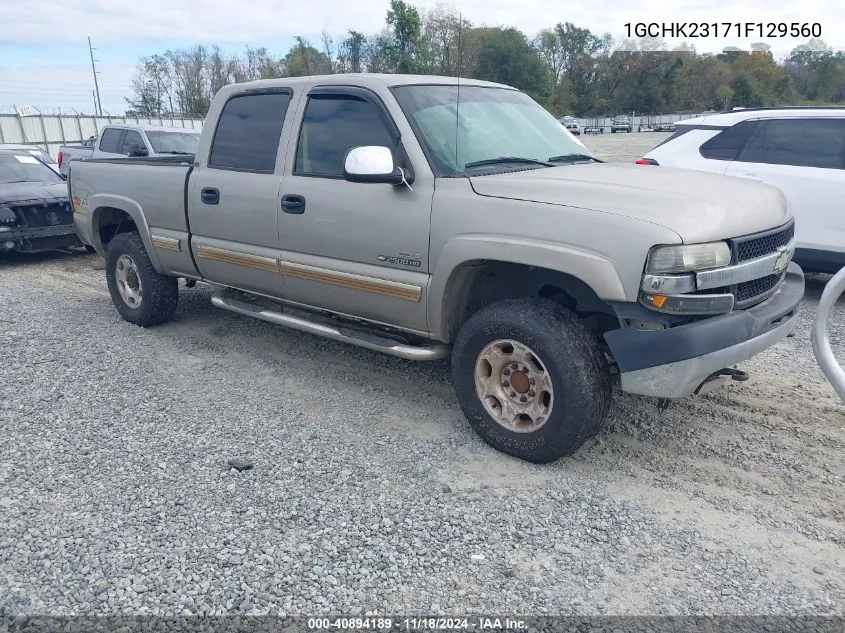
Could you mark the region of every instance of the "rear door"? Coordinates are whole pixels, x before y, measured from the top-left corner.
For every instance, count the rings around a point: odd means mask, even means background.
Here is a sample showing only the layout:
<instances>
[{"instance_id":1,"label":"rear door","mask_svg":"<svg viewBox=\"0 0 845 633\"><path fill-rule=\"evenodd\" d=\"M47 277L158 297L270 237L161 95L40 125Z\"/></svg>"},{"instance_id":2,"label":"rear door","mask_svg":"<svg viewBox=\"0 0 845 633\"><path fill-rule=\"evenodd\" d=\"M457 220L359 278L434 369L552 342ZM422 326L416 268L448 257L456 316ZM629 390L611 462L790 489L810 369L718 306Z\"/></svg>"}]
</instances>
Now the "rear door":
<instances>
[{"instance_id":1,"label":"rear door","mask_svg":"<svg viewBox=\"0 0 845 633\"><path fill-rule=\"evenodd\" d=\"M289 88L274 88L236 93L223 105L209 150L202 163L196 164L189 180L187 201L192 237L192 249L199 269L205 278L228 286L275 296L281 295L282 279L279 273L278 202L284 156L279 150L292 93Z\"/></svg>"},{"instance_id":2,"label":"rear door","mask_svg":"<svg viewBox=\"0 0 845 633\"><path fill-rule=\"evenodd\" d=\"M845 118L809 118L797 119L779 118L761 121L735 160L730 163L725 173L766 183L782 189L787 198L796 220L796 236L798 248L845 253L845 159Z\"/></svg>"}]
</instances>

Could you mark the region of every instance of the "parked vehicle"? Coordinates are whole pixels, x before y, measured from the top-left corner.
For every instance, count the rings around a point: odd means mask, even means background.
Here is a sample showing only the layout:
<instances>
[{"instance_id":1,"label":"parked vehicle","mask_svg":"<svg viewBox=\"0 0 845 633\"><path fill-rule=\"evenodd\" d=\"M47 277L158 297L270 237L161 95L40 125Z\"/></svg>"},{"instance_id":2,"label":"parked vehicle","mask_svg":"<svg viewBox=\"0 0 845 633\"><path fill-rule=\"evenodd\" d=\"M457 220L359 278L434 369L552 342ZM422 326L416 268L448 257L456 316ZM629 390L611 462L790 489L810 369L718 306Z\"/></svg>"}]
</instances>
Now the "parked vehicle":
<instances>
[{"instance_id":1,"label":"parked vehicle","mask_svg":"<svg viewBox=\"0 0 845 633\"><path fill-rule=\"evenodd\" d=\"M564 116L559 120L570 133L577 136L581 134L581 130L579 121L575 118L570 116Z\"/></svg>"},{"instance_id":2,"label":"parked vehicle","mask_svg":"<svg viewBox=\"0 0 845 633\"><path fill-rule=\"evenodd\" d=\"M66 174L69 162L74 159L85 158L106 158L149 157L167 155L190 155L195 152L199 138L199 132L183 128L160 126L144 126L128 124L111 124L103 127L98 137L91 139L81 146L62 145L58 150L58 164L62 174Z\"/></svg>"},{"instance_id":3,"label":"parked vehicle","mask_svg":"<svg viewBox=\"0 0 845 633\"><path fill-rule=\"evenodd\" d=\"M623 391L665 398L680 398L712 389L727 377L745 378L733 366L778 342L794 328L805 284L801 268L791 263L793 222L781 192L757 183L682 170L650 170L599 161L527 94L504 85L450 77L356 74L274 79L226 86L215 95L195 156L79 161L70 164L69 184L77 232L106 257L106 280L117 311L128 322L147 327L170 320L178 300L177 277L218 287L212 304L237 313L416 361L450 357L455 391L466 418L485 441L501 451L534 462L547 462L573 452L600 428L611 401L611 381L618 373Z\"/></svg>"},{"instance_id":4,"label":"parked vehicle","mask_svg":"<svg viewBox=\"0 0 845 633\"><path fill-rule=\"evenodd\" d=\"M832 273L845 266L845 215L842 210L842 200L845 195L845 107L782 107L778 108L751 108L679 121L675 134L645 155L639 163L706 171L758 181L777 187L784 193L796 218L796 261L807 271Z\"/></svg>"},{"instance_id":5,"label":"parked vehicle","mask_svg":"<svg viewBox=\"0 0 845 633\"><path fill-rule=\"evenodd\" d=\"M638 132L651 132L656 130L658 124L654 121L654 117L641 117L640 121L638 125Z\"/></svg>"},{"instance_id":6,"label":"parked vehicle","mask_svg":"<svg viewBox=\"0 0 845 633\"><path fill-rule=\"evenodd\" d=\"M633 125L631 118L627 116L623 115L624 116L618 116L613 118L611 122L611 133L622 132L632 133Z\"/></svg>"},{"instance_id":7,"label":"parked vehicle","mask_svg":"<svg viewBox=\"0 0 845 633\"><path fill-rule=\"evenodd\" d=\"M64 179L52 169L33 156L29 150L16 150L0 149L0 252L36 252L65 249L82 246L75 232L72 214L67 195L67 185Z\"/></svg>"},{"instance_id":8,"label":"parked vehicle","mask_svg":"<svg viewBox=\"0 0 845 633\"><path fill-rule=\"evenodd\" d=\"M8 150L23 151L33 156L57 173L61 173L56 160L44 149L36 145L28 144L12 144L0 143L0 150Z\"/></svg>"},{"instance_id":9,"label":"parked vehicle","mask_svg":"<svg viewBox=\"0 0 845 633\"><path fill-rule=\"evenodd\" d=\"M587 119L584 129L584 134L602 134L604 129L600 118L593 118L591 119Z\"/></svg>"}]
</instances>

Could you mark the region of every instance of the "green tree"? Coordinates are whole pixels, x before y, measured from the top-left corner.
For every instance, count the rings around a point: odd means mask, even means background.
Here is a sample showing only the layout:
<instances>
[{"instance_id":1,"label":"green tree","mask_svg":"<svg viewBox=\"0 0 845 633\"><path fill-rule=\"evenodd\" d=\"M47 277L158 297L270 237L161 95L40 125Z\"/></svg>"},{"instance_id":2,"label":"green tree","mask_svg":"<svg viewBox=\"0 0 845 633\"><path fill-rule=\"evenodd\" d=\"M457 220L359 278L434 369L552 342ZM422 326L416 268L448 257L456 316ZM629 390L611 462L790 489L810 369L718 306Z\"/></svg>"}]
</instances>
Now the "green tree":
<instances>
[{"instance_id":1,"label":"green tree","mask_svg":"<svg viewBox=\"0 0 845 633\"><path fill-rule=\"evenodd\" d=\"M718 99L722 107L722 110L727 111L732 100L734 95L734 91L730 86L726 85L721 85L717 91Z\"/></svg>"},{"instance_id":2,"label":"green tree","mask_svg":"<svg viewBox=\"0 0 845 633\"><path fill-rule=\"evenodd\" d=\"M522 89L535 98L542 99L546 94L550 80L547 69L521 31L514 28L483 28L475 29L480 37L480 44L472 76L476 78L507 84Z\"/></svg>"},{"instance_id":3,"label":"green tree","mask_svg":"<svg viewBox=\"0 0 845 633\"><path fill-rule=\"evenodd\" d=\"M399 73L410 73L419 72L424 65L424 61L421 46L421 20L419 10L401 0L390 0L390 8L387 13L386 23L391 32L392 37L387 50L390 68Z\"/></svg>"},{"instance_id":4,"label":"green tree","mask_svg":"<svg viewBox=\"0 0 845 633\"><path fill-rule=\"evenodd\" d=\"M284 58L284 63L287 76L303 76L327 74L332 73L332 64L331 60L325 53L318 50L305 39L301 36L297 36L295 45Z\"/></svg>"},{"instance_id":5,"label":"green tree","mask_svg":"<svg viewBox=\"0 0 845 633\"><path fill-rule=\"evenodd\" d=\"M161 55L154 55L148 58L141 58L131 83L133 96L125 99L130 108L140 116L149 117L160 117L166 112L172 112L173 108L171 70L169 59Z\"/></svg>"},{"instance_id":6,"label":"green tree","mask_svg":"<svg viewBox=\"0 0 845 633\"><path fill-rule=\"evenodd\" d=\"M426 14L423 22L422 39L421 44L424 49L429 72L440 75L449 76L457 75L464 51L464 42L462 36L467 30L472 28L472 23L462 18L456 9L442 3L438 3Z\"/></svg>"},{"instance_id":7,"label":"green tree","mask_svg":"<svg viewBox=\"0 0 845 633\"><path fill-rule=\"evenodd\" d=\"M362 33L352 30L348 31L348 37L343 40L339 48L338 57L338 68L340 72L360 73L364 71L365 47L367 43L367 39Z\"/></svg>"},{"instance_id":8,"label":"green tree","mask_svg":"<svg viewBox=\"0 0 845 633\"><path fill-rule=\"evenodd\" d=\"M766 44L753 42L746 50L728 46L718 55L698 54L692 46L682 45L670 50L660 38L618 41L565 21L545 28L529 40L523 32L509 26L475 28L451 5L438 3L426 11L403 0L389 0L383 29L375 34L352 31L336 42L325 32L316 47L300 36L283 56L272 54L264 48L247 48L242 54L230 55L213 44L141 58L133 76L131 97L125 100L137 113L154 116L164 111L180 111L193 116L204 116L213 95L225 84L263 78L322 74L334 72L377 72L430 73L492 80L520 87L555 114L603 115L634 111L651 114L746 106L798 103L845 103L845 52L834 50L820 39L812 39L794 49L785 61L777 62Z\"/></svg>"}]
</instances>

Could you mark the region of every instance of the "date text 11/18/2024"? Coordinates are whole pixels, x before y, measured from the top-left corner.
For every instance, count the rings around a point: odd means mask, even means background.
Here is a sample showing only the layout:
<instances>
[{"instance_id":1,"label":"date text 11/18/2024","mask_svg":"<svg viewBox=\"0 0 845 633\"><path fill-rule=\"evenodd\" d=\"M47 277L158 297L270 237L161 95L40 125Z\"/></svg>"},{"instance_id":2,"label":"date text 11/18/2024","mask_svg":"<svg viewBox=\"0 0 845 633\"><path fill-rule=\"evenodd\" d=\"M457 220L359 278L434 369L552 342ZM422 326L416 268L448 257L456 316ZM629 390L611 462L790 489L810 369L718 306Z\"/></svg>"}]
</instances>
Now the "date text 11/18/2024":
<instances>
[{"instance_id":1,"label":"date text 11/18/2024","mask_svg":"<svg viewBox=\"0 0 845 633\"><path fill-rule=\"evenodd\" d=\"M470 631L521 630L528 628L526 621L515 618L485 617L464 618L460 617L416 617L394 618L382 616L365 616L363 617L336 618L322 617L308 618L307 623L308 630L327 630L420 631L426 630L439 631L446 631L451 630Z\"/></svg>"}]
</instances>

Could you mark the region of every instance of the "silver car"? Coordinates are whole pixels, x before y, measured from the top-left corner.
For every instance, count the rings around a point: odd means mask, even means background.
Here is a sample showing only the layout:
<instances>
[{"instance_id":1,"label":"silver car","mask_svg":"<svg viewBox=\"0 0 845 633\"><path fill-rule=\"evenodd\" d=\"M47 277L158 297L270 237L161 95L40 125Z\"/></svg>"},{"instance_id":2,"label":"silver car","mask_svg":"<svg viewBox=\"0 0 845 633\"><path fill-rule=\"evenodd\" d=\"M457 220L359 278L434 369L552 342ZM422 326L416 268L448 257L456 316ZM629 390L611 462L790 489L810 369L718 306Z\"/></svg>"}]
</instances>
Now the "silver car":
<instances>
[{"instance_id":1,"label":"silver car","mask_svg":"<svg viewBox=\"0 0 845 633\"><path fill-rule=\"evenodd\" d=\"M566 116L559 119L559 121L568 131L574 135L581 135L581 130L579 121L573 117L569 116Z\"/></svg>"}]
</instances>

